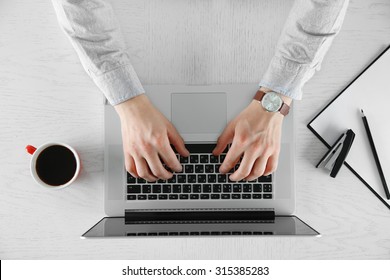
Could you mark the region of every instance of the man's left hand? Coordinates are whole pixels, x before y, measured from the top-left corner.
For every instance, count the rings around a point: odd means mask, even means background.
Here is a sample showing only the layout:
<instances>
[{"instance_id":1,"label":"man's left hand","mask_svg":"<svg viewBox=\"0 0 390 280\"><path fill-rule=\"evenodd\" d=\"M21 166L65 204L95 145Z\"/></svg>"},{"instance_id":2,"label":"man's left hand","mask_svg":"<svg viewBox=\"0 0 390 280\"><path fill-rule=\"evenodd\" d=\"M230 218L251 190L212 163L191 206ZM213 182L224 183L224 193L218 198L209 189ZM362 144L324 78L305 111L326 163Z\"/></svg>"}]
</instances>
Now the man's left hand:
<instances>
[{"instance_id":1,"label":"man's left hand","mask_svg":"<svg viewBox=\"0 0 390 280\"><path fill-rule=\"evenodd\" d=\"M233 181L238 181L242 179L250 181L255 179L263 175L268 175L275 171L277 167L280 147L282 124L284 116L278 112L272 113L265 110L258 101L253 100L238 116L229 123L218 139L217 145L213 151L214 156L222 153L228 144L232 144L222 164L219 169L221 173L227 173L241 160L239 167L229 178ZM291 99L284 99L287 104L291 103Z\"/></svg>"}]
</instances>

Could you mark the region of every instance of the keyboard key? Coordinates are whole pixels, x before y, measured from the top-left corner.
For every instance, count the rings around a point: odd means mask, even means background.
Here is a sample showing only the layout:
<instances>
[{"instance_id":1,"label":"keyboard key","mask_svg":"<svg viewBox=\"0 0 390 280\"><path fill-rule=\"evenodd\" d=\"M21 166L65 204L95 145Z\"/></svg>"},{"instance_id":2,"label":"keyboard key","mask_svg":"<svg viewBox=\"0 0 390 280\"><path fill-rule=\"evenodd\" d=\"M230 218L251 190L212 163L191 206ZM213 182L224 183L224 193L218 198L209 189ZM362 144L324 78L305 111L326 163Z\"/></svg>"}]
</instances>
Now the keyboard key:
<instances>
[{"instance_id":1,"label":"keyboard key","mask_svg":"<svg viewBox=\"0 0 390 280\"><path fill-rule=\"evenodd\" d=\"M232 199L240 199L241 198L241 194L235 193L233 194L232 195Z\"/></svg>"},{"instance_id":2,"label":"keyboard key","mask_svg":"<svg viewBox=\"0 0 390 280\"><path fill-rule=\"evenodd\" d=\"M242 199L251 199L251 194L242 194Z\"/></svg>"},{"instance_id":3,"label":"keyboard key","mask_svg":"<svg viewBox=\"0 0 390 280\"><path fill-rule=\"evenodd\" d=\"M152 192L155 193L161 193L161 185L159 184L155 184L157 185L153 185L152 188Z\"/></svg>"},{"instance_id":4,"label":"keyboard key","mask_svg":"<svg viewBox=\"0 0 390 280\"><path fill-rule=\"evenodd\" d=\"M192 187L192 192L195 193L201 193L201 184L194 184Z\"/></svg>"},{"instance_id":5,"label":"keyboard key","mask_svg":"<svg viewBox=\"0 0 390 280\"><path fill-rule=\"evenodd\" d=\"M127 193L141 193L141 186L139 185L128 185L127 188Z\"/></svg>"},{"instance_id":6,"label":"keyboard key","mask_svg":"<svg viewBox=\"0 0 390 280\"><path fill-rule=\"evenodd\" d=\"M190 235L200 235L200 233L198 232L190 232Z\"/></svg>"},{"instance_id":7,"label":"keyboard key","mask_svg":"<svg viewBox=\"0 0 390 280\"><path fill-rule=\"evenodd\" d=\"M168 183L176 183L176 176L178 175L174 174L169 180L168 178Z\"/></svg>"},{"instance_id":8,"label":"keyboard key","mask_svg":"<svg viewBox=\"0 0 390 280\"><path fill-rule=\"evenodd\" d=\"M214 173L214 165L208 164L206 164L205 167L205 173Z\"/></svg>"},{"instance_id":9,"label":"keyboard key","mask_svg":"<svg viewBox=\"0 0 390 280\"><path fill-rule=\"evenodd\" d=\"M199 234L201 235L210 235L210 232L204 231Z\"/></svg>"},{"instance_id":10,"label":"keyboard key","mask_svg":"<svg viewBox=\"0 0 390 280\"><path fill-rule=\"evenodd\" d=\"M190 184L185 184L181 187L183 188L183 193L191 193L192 188Z\"/></svg>"},{"instance_id":11,"label":"keyboard key","mask_svg":"<svg viewBox=\"0 0 390 280\"><path fill-rule=\"evenodd\" d=\"M135 178L129 173L127 173L127 182L128 184L132 184L136 183L136 178Z\"/></svg>"},{"instance_id":12,"label":"keyboard key","mask_svg":"<svg viewBox=\"0 0 390 280\"><path fill-rule=\"evenodd\" d=\"M148 195L148 200L156 200L157 199L157 195Z\"/></svg>"},{"instance_id":13,"label":"keyboard key","mask_svg":"<svg viewBox=\"0 0 390 280\"><path fill-rule=\"evenodd\" d=\"M221 199L230 199L230 194L222 194L221 197Z\"/></svg>"},{"instance_id":14,"label":"keyboard key","mask_svg":"<svg viewBox=\"0 0 390 280\"><path fill-rule=\"evenodd\" d=\"M169 232L170 237L171 236L175 236L179 235L179 232Z\"/></svg>"},{"instance_id":15,"label":"keyboard key","mask_svg":"<svg viewBox=\"0 0 390 280\"><path fill-rule=\"evenodd\" d=\"M136 195L127 195L127 200L136 200Z\"/></svg>"},{"instance_id":16,"label":"keyboard key","mask_svg":"<svg viewBox=\"0 0 390 280\"><path fill-rule=\"evenodd\" d=\"M203 193L211 193L211 184L203 184Z\"/></svg>"},{"instance_id":17,"label":"keyboard key","mask_svg":"<svg viewBox=\"0 0 390 280\"><path fill-rule=\"evenodd\" d=\"M272 185L270 184L263 184L263 192L272 192Z\"/></svg>"},{"instance_id":18,"label":"keyboard key","mask_svg":"<svg viewBox=\"0 0 390 280\"><path fill-rule=\"evenodd\" d=\"M216 178L218 177L214 174L211 174L207 175L207 182L210 183L216 183Z\"/></svg>"},{"instance_id":19,"label":"keyboard key","mask_svg":"<svg viewBox=\"0 0 390 280\"><path fill-rule=\"evenodd\" d=\"M263 198L266 199L272 199L272 194L263 194Z\"/></svg>"},{"instance_id":20,"label":"keyboard key","mask_svg":"<svg viewBox=\"0 0 390 280\"><path fill-rule=\"evenodd\" d=\"M222 185L220 184L213 184L213 192L216 193L220 193L221 191Z\"/></svg>"},{"instance_id":21,"label":"keyboard key","mask_svg":"<svg viewBox=\"0 0 390 280\"><path fill-rule=\"evenodd\" d=\"M185 173L193 173L194 171L194 165L190 165L192 164L188 165L185 165L184 169L185 171Z\"/></svg>"},{"instance_id":22,"label":"keyboard key","mask_svg":"<svg viewBox=\"0 0 390 280\"><path fill-rule=\"evenodd\" d=\"M159 200L167 200L168 199L168 195L167 195L162 194L158 195Z\"/></svg>"},{"instance_id":23,"label":"keyboard key","mask_svg":"<svg viewBox=\"0 0 390 280\"><path fill-rule=\"evenodd\" d=\"M142 193L151 193L151 185L143 185L142 188Z\"/></svg>"},{"instance_id":24,"label":"keyboard key","mask_svg":"<svg viewBox=\"0 0 390 280\"><path fill-rule=\"evenodd\" d=\"M199 174L197 177L198 183L206 183L206 175L202 174Z\"/></svg>"},{"instance_id":25,"label":"keyboard key","mask_svg":"<svg viewBox=\"0 0 390 280\"><path fill-rule=\"evenodd\" d=\"M163 184L161 183L166 183L166 180L160 179L159 180L158 178L157 183Z\"/></svg>"},{"instance_id":26,"label":"keyboard key","mask_svg":"<svg viewBox=\"0 0 390 280\"><path fill-rule=\"evenodd\" d=\"M230 188L232 187L231 184L223 184L223 192L226 193L230 193L232 189Z\"/></svg>"},{"instance_id":27,"label":"keyboard key","mask_svg":"<svg viewBox=\"0 0 390 280\"><path fill-rule=\"evenodd\" d=\"M199 194L191 194L190 197L190 199L199 199Z\"/></svg>"},{"instance_id":28,"label":"keyboard key","mask_svg":"<svg viewBox=\"0 0 390 280\"><path fill-rule=\"evenodd\" d=\"M196 183L196 175L194 174L190 174L192 175L187 175L187 182L190 183Z\"/></svg>"},{"instance_id":29,"label":"keyboard key","mask_svg":"<svg viewBox=\"0 0 390 280\"><path fill-rule=\"evenodd\" d=\"M190 155L190 163L199 163L199 159L198 155Z\"/></svg>"},{"instance_id":30,"label":"keyboard key","mask_svg":"<svg viewBox=\"0 0 390 280\"><path fill-rule=\"evenodd\" d=\"M242 189L242 185L240 184L233 184L233 192L241 192Z\"/></svg>"},{"instance_id":31,"label":"keyboard key","mask_svg":"<svg viewBox=\"0 0 390 280\"><path fill-rule=\"evenodd\" d=\"M254 199L261 199L262 197L262 195L260 194L253 194L252 197Z\"/></svg>"},{"instance_id":32,"label":"keyboard key","mask_svg":"<svg viewBox=\"0 0 390 280\"><path fill-rule=\"evenodd\" d=\"M226 180L227 175L225 174L218 174L217 179L218 177L218 182L221 183L225 183L227 179Z\"/></svg>"},{"instance_id":33,"label":"keyboard key","mask_svg":"<svg viewBox=\"0 0 390 280\"><path fill-rule=\"evenodd\" d=\"M186 183L186 180L187 176L183 174L179 174L178 176L177 174L177 182L180 183Z\"/></svg>"},{"instance_id":34,"label":"keyboard key","mask_svg":"<svg viewBox=\"0 0 390 280\"><path fill-rule=\"evenodd\" d=\"M258 178L258 182L272 182L272 174L271 174L267 176L262 176Z\"/></svg>"},{"instance_id":35,"label":"keyboard key","mask_svg":"<svg viewBox=\"0 0 390 280\"><path fill-rule=\"evenodd\" d=\"M147 195L138 195L137 199L138 197L138 200L146 200L147 199Z\"/></svg>"},{"instance_id":36,"label":"keyboard key","mask_svg":"<svg viewBox=\"0 0 390 280\"><path fill-rule=\"evenodd\" d=\"M223 154L219 155L219 162L222 163L223 163L224 160L226 156L226 154Z\"/></svg>"},{"instance_id":37,"label":"keyboard key","mask_svg":"<svg viewBox=\"0 0 390 280\"><path fill-rule=\"evenodd\" d=\"M204 173L204 165L197 164L196 166L195 164L195 173Z\"/></svg>"},{"instance_id":38,"label":"keyboard key","mask_svg":"<svg viewBox=\"0 0 390 280\"><path fill-rule=\"evenodd\" d=\"M170 200L177 200L178 199L178 195L176 194L170 194L169 197Z\"/></svg>"},{"instance_id":39,"label":"keyboard key","mask_svg":"<svg viewBox=\"0 0 390 280\"><path fill-rule=\"evenodd\" d=\"M189 197L189 195L187 194L180 194L179 197L181 199L188 199Z\"/></svg>"},{"instance_id":40,"label":"keyboard key","mask_svg":"<svg viewBox=\"0 0 390 280\"><path fill-rule=\"evenodd\" d=\"M200 155L200 163L208 163L209 162L209 158L208 155Z\"/></svg>"},{"instance_id":41,"label":"keyboard key","mask_svg":"<svg viewBox=\"0 0 390 280\"><path fill-rule=\"evenodd\" d=\"M142 184L146 183L146 180L142 178L137 178L137 182L138 184Z\"/></svg>"},{"instance_id":42,"label":"keyboard key","mask_svg":"<svg viewBox=\"0 0 390 280\"><path fill-rule=\"evenodd\" d=\"M173 184L173 193L181 193L181 185L179 185L175 184L174 186Z\"/></svg>"},{"instance_id":43,"label":"keyboard key","mask_svg":"<svg viewBox=\"0 0 390 280\"><path fill-rule=\"evenodd\" d=\"M218 156L212 155L210 155L210 163L218 163L219 161Z\"/></svg>"},{"instance_id":44,"label":"keyboard key","mask_svg":"<svg viewBox=\"0 0 390 280\"><path fill-rule=\"evenodd\" d=\"M243 192L252 192L252 185L250 184L243 184Z\"/></svg>"},{"instance_id":45,"label":"keyboard key","mask_svg":"<svg viewBox=\"0 0 390 280\"><path fill-rule=\"evenodd\" d=\"M253 184L253 192L262 192L262 185L260 184Z\"/></svg>"},{"instance_id":46,"label":"keyboard key","mask_svg":"<svg viewBox=\"0 0 390 280\"><path fill-rule=\"evenodd\" d=\"M220 199L220 194L211 194L211 199Z\"/></svg>"},{"instance_id":47,"label":"keyboard key","mask_svg":"<svg viewBox=\"0 0 390 280\"><path fill-rule=\"evenodd\" d=\"M180 163L188 163L189 159L189 157L184 157L180 155L180 160L179 158Z\"/></svg>"},{"instance_id":48,"label":"keyboard key","mask_svg":"<svg viewBox=\"0 0 390 280\"><path fill-rule=\"evenodd\" d=\"M217 164L215 166L214 165L215 173L219 173L219 169L221 165L222 164Z\"/></svg>"},{"instance_id":49,"label":"keyboard key","mask_svg":"<svg viewBox=\"0 0 390 280\"><path fill-rule=\"evenodd\" d=\"M163 185L163 193L171 193L171 190L172 186L167 184L165 185Z\"/></svg>"},{"instance_id":50,"label":"keyboard key","mask_svg":"<svg viewBox=\"0 0 390 280\"><path fill-rule=\"evenodd\" d=\"M210 197L210 195L208 194L201 194L200 198L203 199L209 199Z\"/></svg>"}]
</instances>

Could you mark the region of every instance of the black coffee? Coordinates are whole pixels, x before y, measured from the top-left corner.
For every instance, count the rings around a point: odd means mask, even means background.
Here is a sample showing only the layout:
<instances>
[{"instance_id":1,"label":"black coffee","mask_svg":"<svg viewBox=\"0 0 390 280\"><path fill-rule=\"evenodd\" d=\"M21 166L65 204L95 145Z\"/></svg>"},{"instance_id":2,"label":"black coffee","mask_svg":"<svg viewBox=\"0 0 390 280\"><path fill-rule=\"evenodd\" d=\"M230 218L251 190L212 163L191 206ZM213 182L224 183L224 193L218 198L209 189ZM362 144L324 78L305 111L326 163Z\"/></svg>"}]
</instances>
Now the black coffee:
<instances>
[{"instance_id":1,"label":"black coffee","mask_svg":"<svg viewBox=\"0 0 390 280\"><path fill-rule=\"evenodd\" d=\"M58 145L54 145L47 148L40 153L37 159L36 164L36 170L39 177L43 182L49 185L56 186L62 185L67 183L74 177L76 170L77 165L75 156L72 151L67 148L63 146Z\"/></svg>"}]
</instances>

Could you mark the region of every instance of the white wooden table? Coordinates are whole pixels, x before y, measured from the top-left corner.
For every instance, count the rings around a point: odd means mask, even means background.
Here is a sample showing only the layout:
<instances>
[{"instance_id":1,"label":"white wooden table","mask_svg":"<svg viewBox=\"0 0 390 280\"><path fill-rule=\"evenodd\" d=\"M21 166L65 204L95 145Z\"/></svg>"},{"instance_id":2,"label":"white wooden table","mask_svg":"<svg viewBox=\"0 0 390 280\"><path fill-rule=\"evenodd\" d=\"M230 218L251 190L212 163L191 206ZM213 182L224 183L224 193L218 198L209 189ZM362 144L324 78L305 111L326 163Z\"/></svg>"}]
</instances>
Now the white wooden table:
<instances>
[{"instance_id":1,"label":"white wooden table","mask_svg":"<svg viewBox=\"0 0 390 280\"><path fill-rule=\"evenodd\" d=\"M2 0L0 4L0 133L0 259L250 259L390 259L390 211L376 198L346 168L342 168L336 180L314 167L326 149L306 127L309 120L371 61L390 41L390 2L386 0L352 0L341 32L334 42L319 73L306 85L304 99L295 103L297 138L297 215L322 233L322 238L283 237L267 238L223 238L83 240L79 236L103 216L103 110L101 94L84 71L72 47L58 26L50 1ZM162 83L193 84L216 83L240 83L257 82L266 69L292 1L229 0L114 0L113 5L118 15L134 66L143 84ZM50 191L35 185L29 174L29 156L23 149L28 144L39 145L44 142L57 140L71 144L80 152L84 167L83 175L72 187L59 191Z\"/></svg>"}]
</instances>

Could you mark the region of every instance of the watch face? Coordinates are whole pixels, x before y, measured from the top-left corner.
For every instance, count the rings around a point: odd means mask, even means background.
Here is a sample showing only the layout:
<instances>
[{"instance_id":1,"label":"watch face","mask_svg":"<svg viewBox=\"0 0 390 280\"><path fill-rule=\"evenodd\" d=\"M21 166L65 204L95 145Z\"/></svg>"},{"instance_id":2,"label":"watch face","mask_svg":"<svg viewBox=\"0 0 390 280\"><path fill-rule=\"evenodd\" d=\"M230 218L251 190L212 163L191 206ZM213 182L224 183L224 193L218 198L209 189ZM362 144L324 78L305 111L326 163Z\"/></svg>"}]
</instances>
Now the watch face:
<instances>
[{"instance_id":1,"label":"watch face","mask_svg":"<svg viewBox=\"0 0 390 280\"><path fill-rule=\"evenodd\" d=\"M270 112L277 112L280 108L281 107L283 102L279 95L278 94L274 92L269 92L265 94L261 102L264 109Z\"/></svg>"}]
</instances>

